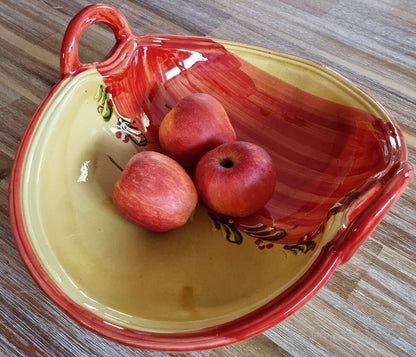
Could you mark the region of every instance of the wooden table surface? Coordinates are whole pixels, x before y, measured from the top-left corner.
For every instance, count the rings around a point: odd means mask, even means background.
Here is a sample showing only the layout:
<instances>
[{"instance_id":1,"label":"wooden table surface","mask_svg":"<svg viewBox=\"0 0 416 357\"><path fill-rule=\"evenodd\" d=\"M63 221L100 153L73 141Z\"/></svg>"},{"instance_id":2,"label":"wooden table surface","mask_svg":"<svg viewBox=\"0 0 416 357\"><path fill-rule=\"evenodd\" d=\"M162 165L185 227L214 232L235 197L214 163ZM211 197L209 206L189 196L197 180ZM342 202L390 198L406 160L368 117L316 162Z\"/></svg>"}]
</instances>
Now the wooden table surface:
<instances>
[{"instance_id":1,"label":"wooden table surface","mask_svg":"<svg viewBox=\"0 0 416 357\"><path fill-rule=\"evenodd\" d=\"M135 33L157 33L204 36L242 42L300 56L320 62L339 72L373 95L397 119L407 142L410 163L416 165L416 2L412 0L317 0L313 1L293 0L189 0L108 1L124 13ZM17 356L164 356L168 354L135 350L104 339L80 327L50 302L33 281L20 258L11 231L8 214L8 190L11 167L23 133L37 107L60 77L59 58L62 38L69 20L91 1L35 0L26 1L0 0L0 11L0 177L0 355ZM328 282L310 302L282 323L253 338L224 348L191 354L199 356L416 356L416 185L413 179L400 199L350 261L338 268ZM96 25L87 30L82 39L80 53L83 63L98 60L107 54L113 43L113 35L104 26Z\"/></svg>"}]
</instances>

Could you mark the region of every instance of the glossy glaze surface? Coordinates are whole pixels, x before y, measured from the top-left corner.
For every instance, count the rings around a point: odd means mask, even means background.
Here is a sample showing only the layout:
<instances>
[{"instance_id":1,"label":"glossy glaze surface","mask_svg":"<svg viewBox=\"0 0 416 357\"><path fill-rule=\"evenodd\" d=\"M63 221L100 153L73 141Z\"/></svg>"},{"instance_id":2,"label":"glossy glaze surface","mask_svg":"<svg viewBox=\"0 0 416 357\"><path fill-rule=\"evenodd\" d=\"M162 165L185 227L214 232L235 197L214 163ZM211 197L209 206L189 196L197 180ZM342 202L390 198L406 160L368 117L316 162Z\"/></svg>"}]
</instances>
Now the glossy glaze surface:
<instances>
[{"instance_id":1,"label":"glossy glaze surface","mask_svg":"<svg viewBox=\"0 0 416 357\"><path fill-rule=\"evenodd\" d=\"M313 237L330 209L342 197L360 189L362 184L377 185L374 176L385 176L398 159L405 160L406 152L401 145L401 138L385 113L378 108L371 108L371 100L357 94L356 88L350 86L324 69L299 59L281 58L276 60L275 75L271 75L240 57L235 56L220 44L208 39L192 38L137 36L124 43L123 51L128 54L116 68L107 64L98 66L119 114L131 119L133 125L139 128L156 147L158 127L164 116L178 100L194 92L206 92L216 97L225 107L240 140L250 141L262 146L271 154L278 169L278 180L275 194L261 212L255 216L236 221L236 225L243 224L249 225L264 224L269 227L284 229L287 234L283 242L298 243ZM297 87L280 79L279 74L286 66L302 70L303 80ZM326 92L330 98L343 98L346 104L324 99ZM305 81L312 92L307 92L303 87Z\"/></svg>"},{"instance_id":2,"label":"glossy glaze surface","mask_svg":"<svg viewBox=\"0 0 416 357\"><path fill-rule=\"evenodd\" d=\"M51 93L37 112L22 144L15 168L16 182L11 189L11 214L20 251L35 279L52 299L78 321L97 332L120 342L143 348L187 350L210 348L252 336L280 321L300 307L319 289L339 263L348 259L395 201L412 175L400 134L393 120L369 97L350 84L326 69L306 61L236 44L222 44L204 39L151 36L133 36L119 13L106 7L92 7L80 14L73 23L99 21L118 23L118 46L110 58L96 65L81 65L65 45L79 38L80 26L69 27L63 49L63 80ZM278 164L280 179L274 198L265 211L250 220L238 222L199 211L191 225L162 243L120 220L109 203L109 191L117 171L114 162L121 164L138 148L157 147L157 126L168 104L189 92L202 90L218 96L228 110L240 137L260 144L268 149ZM145 291L136 278L140 277L154 281L147 268L155 263L155 251L160 255L160 270L153 269L158 281L165 281L167 256L177 264L177 269L170 270L173 280L160 288L171 292L167 301L165 291ZM179 274L186 265L192 271L202 251L205 258L222 262L214 273L211 264L198 268L194 278ZM264 224L261 231L278 232L279 245L271 244L257 229L259 223ZM96 96L102 85L102 75L109 97L102 103ZM251 285L247 286L246 275L226 276L227 271L250 272ZM113 105L112 118L99 108L106 100ZM125 144L133 129L140 145ZM199 235L202 227L207 239L190 242L187 238ZM230 255L243 253L246 259L230 262ZM114 236L124 231L125 244L114 241ZM221 277L222 282L209 286L209 276ZM171 331L173 334L147 334L139 331ZM51 221L49 217L59 210L63 218ZM149 121L148 132L143 124L143 111ZM86 130L85 118L96 119ZM259 262L265 265L260 276L257 270Z\"/></svg>"}]
</instances>

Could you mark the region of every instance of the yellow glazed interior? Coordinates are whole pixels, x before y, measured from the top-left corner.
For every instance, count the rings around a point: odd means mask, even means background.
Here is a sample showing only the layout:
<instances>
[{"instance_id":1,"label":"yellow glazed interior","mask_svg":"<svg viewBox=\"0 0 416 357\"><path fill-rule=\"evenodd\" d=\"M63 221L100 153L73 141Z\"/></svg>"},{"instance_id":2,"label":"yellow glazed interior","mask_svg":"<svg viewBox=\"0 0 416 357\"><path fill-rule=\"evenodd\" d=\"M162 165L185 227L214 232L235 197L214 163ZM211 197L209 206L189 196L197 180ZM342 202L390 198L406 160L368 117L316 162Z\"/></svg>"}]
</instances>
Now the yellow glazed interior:
<instances>
[{"instance_id":1,"label":"yellow glazed interior","mask_svg":"<svg viewBox=\"0 0 416 357\"><path fill-rule=\"evenodd\" d=\"M232 244L225 239L223 231L215 229L212 221L203 206L198 207L190 222L182 228L170 233L153 233L132 225L120 216L111 203L111 189L120 172L113 162L123 166L136 151L133 146L116 139L112 130L116 124L115 115L106 123L97 111L96 92L103 79L94 68L64 81L42 114L29 146L23 171L22 190L22 203L25 226L33 248L45 270L64 293L77 303L110 323L144 331L172 332L199 329L232 320L264 305L296 281L312 265L324 243L330 240L342 224L342 215L336 215L331 219L323 236L318 237L316 249L306 253L295 254L276 244L272 249L259 250L252 237L245 236L242 245ZM262 69L298 87L323 98L365 110L383 119L388 120L383 110L354 87L320 66L288 56L273 54L247 46L225 43L226 48Z\"/></svg>"}]
</instances>

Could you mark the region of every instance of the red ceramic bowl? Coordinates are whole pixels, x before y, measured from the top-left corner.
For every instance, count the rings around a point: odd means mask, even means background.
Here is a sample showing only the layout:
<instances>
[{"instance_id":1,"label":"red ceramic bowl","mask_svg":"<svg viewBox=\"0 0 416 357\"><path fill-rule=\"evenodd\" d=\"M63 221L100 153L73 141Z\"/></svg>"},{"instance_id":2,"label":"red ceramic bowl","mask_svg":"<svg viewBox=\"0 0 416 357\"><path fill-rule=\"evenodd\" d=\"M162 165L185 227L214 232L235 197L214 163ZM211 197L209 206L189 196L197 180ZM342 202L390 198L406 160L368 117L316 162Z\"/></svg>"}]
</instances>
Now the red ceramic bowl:
<instances>
[{"instance_id":1,"label":"red ceramic bowl","mask_svg":"<svg viewBox=\"0 0 416 357\"><path fill-rule=\"evenodd\" d=\"M71 21L64 37L61 56L62 78L41 104L29 125L17 153L10 185L10 217L18 249L33 278L52 301L83 326L109 339L138 348L166 351L189 351L215 348L253 336L277 324L302 306L322 287L336 267L350 258L395 202L413 175L401 132L392 117L371 97L337 74L318 64L299 58L241 44L198 38L133 34L124 16L111 6L97 5L85 8ZM219 100L227 111L239 139L256 143L267 150L276 164L277 184L273 197L262 210L248 217L239 219L221 216L199 204L190 221L183 228L167 233L153 233L132 225L121 217L111 203L111 190L123 166L137 150L158 150L158 127L165 114L181 98L193 92L207 92ZM78 58L78 44L84 29L98 21L110 25L118 44L107 58L97 63L81 64Z\"/></svg>"}]
</instances>

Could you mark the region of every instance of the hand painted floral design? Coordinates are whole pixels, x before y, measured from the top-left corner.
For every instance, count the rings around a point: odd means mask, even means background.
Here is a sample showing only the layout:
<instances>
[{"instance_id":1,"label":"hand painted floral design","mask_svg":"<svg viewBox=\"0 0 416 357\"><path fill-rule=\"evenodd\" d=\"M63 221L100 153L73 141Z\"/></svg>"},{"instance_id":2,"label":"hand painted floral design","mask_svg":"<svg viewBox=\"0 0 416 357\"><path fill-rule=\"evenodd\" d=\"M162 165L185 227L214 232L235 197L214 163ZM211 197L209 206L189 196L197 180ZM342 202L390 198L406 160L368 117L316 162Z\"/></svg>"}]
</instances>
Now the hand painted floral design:
<instances>
[{"instance_id":1,"label":"hand painted floral design","mask_svg":"<svg viewBox=\"0 0 416 357\"><path fill-rule=\"evenodd\" d=\"M114 111L117 117L117 124L115 128L111 128L111 130L115 135L119 139L126 143L132 141L135 145L139 146L143 146L147 145L147 139L145 135L134 125L130 119L123 116L119 114L112 98L111 93L108 92L104 84L100 84L97 90L95 98L97 102L97 110L105 121L109 121L111 118Z\"/></svg>"},{"instance_id":2,"label":"hand painted floral design","mask_svg":"<svg viewBox=\"0 0 416 357\"><path fill-rule=\"evenodd\" d=\"M125 118L119 117L117 125L115 129L113 130L116 137L126 143L131 140L135 145L139 146L143 146L147 145L147 140L144 134L139 130L131 125L131 122Z\"/></svg>"},{"instance_id":3,"label":"hand painted floral design","mask_svg":"<svg viewBox=\"0 0 416 357\"><path fill-rule=\"evenodd\" d=\"M314 241L310 241L306 242L297 244L289 245L284 245L283 249L287 250L295 254L296 256L299 252L305 254L312 250L316 247L316 242Z\"/></svg>"},{"instance_id":4,"label":"hand painted floral design","mask_svg":"<svg viewBox=\"0 0 416 357\"><path fill-rule=\"evenodd\" d=\"M109 97L106 88L103 84L100 84L97 90L97 92L95 98L97 102L98 105L97 110L99 114L101 114L102 118L106 121L109 121L112 115L113 111L109 101Z\"/></svg>"},{"instance_id":5,"label":"hand painted floral design","mask_svg":"<svg viewBox=\"0 0 416 357\"><path fill-rule=\"evenodd\" d=\"M241 224L241 226L245 227L244 232L245 233L255 238L261 238L262 240L273 241L282 239L287 236L287 232L283 229L264 225L264 224L260 223L259 224L252 226L245 225Z\"/></svg>"},{"instance_id":6,"label":"hand painted floral design","mask_svg":"<svg viewBox=\"0 0 416 357\"><path fill-rule=\"evenodd\" d=\"M244 231L242 232L234 226L233 218L228 220L219 217L215 214L209 211L208 215L212 219L215 230L222 230L225 235L225 237L230 243L241 244L245 235L255 238L254 243L260 251L273 248L276 244L274 242L284 238L287 234L285 230L280 228L267 226L261 223L255 225L249 226L246 225ZM313 240L301 243L290 245L284 245L283 249L291 251L296 255L300 252L305 254L314 249L316 244Z\"/></svg>"},{"instance_id":7,"label":"hand painted floral design","mask_svg":"<svg viewBox=\"0 0 416 357\"><path fill-rule=\"evenodd\" d=\"M232 222L222 219L210 212L208 214L212 220L214 224L214 226L216 230L220 230L222 229L225 234L226 239L231 243L237 244L241 244L243 240L243 237L240 231L233 226Z\"/></svg>"},{"instance_id":8,"label":"hand painted floral design","mask_svg":"<svg viewBox=\"0 0 416 357\"><path fill-rule=\"evenodd\" d=\"M261 239L256 239L255 242L259 250L268 249L270 249L274 247L274 245L273 243L269 243L265 242Z\"/></svg>"}]
</instances>

